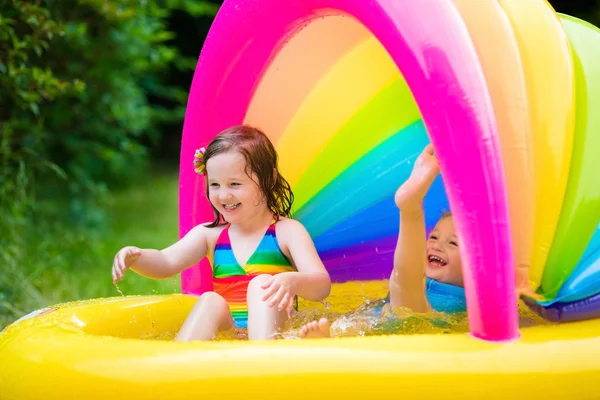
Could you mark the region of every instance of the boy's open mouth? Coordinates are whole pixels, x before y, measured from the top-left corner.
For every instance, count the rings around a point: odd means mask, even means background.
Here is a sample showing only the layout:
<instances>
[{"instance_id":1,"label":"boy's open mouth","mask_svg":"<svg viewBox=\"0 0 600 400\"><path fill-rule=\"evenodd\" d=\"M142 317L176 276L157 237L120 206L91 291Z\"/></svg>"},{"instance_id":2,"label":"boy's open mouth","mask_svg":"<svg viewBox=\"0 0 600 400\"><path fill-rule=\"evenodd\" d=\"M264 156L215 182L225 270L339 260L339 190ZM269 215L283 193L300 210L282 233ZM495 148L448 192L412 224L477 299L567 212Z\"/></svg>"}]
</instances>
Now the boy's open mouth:
<instances>
[{"instance_id":1,"label":"boy's open mouth","mask_svg":"<svg viewBox=\"0 0 600 400\"><path fill-rule=\"evenodd\" d=\"M442 267L446 265L448 263L440 257L435 255L429 255L428 258L428 262L429 266L434 267Z\"/></svg>"}]
</instances>

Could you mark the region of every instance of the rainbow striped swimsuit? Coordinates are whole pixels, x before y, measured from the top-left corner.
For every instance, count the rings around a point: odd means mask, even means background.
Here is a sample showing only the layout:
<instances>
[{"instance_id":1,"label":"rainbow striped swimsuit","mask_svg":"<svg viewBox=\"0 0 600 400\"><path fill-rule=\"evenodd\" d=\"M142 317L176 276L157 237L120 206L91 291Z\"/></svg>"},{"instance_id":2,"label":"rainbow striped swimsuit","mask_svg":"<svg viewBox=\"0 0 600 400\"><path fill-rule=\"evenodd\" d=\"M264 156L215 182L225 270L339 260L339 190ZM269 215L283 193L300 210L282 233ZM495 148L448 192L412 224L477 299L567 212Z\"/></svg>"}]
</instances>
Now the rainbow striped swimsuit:
<instances>
[{"instance_id":1,"label":"rainbow striped swimsuit","mask_svg":"<svg viewBox=\"0 0 600 400\"><path fill-rule=\"evenodd\" d=\"M229 225L221 232L215 247L213 265L213 281L214 291L224 297L229 305L235 323L238 328L247 328L248 311L246 295L249 282L255 277L262 274L276 274L284 272L298 271L280 249L276 236L275 222L269 227L254 253L250 257L244 267L240 266L236 259L232 250L228 231Z\"/></svg>"}]
</instances>

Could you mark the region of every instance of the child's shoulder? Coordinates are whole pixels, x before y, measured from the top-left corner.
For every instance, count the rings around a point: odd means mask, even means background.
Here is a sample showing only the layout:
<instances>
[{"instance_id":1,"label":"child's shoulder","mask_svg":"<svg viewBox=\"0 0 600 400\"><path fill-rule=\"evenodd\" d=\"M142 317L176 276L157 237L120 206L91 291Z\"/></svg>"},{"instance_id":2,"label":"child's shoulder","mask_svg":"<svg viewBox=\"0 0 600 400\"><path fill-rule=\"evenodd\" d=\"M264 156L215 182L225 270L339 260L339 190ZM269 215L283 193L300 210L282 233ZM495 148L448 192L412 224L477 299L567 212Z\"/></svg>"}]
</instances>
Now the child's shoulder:
<instances>
[{"instance_id":1,"label":"child's shoulder","mask_svg":"<svg viewBox=\"0 0 600 400\"><path fill-rule=\"evenodd\" d=\"M214 227L210 227L210 222L204 222L206 223L201 223L195 226L190 232L204 237L210 240L217 240L219 236L226 227L228 225L224 224L218 225Z\"/></svg>"},{"instance_id":2,"label":"child's shoulder","mask_svg":"<svg viewBox=\"0 0 600 400\"><path fill-rule=\"evenodd\" d=\"M276 224L277 233L286 234L292 234L300 232L307 231L303 224L299 221L291 218L280 216Z\"/></svg>"}]
</instances>

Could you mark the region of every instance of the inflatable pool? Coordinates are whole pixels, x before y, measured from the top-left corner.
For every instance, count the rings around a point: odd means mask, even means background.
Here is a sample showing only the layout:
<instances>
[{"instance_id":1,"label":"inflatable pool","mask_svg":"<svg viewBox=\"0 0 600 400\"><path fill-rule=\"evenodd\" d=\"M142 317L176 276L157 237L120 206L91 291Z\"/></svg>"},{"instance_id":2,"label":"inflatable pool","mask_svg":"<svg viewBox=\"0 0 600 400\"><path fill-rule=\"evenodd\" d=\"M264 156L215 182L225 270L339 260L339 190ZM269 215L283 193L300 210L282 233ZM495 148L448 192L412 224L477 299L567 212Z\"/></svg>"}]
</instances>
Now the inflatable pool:
<instances>
[{"instance_id":1,"label":"inflatable pool","mask_svg":"<svg viewBox=\"0 0 600 400\"><path fill-rule=\"evenodd\" d=\"M309 395L315 398L365 398L394 394L415 398L503 399L510 397L540 399L598 399L598 388L581 382L593 382L600 373L598 364L600 323L598 319L574 323L523 328L519 340L508 344L496 343L474 339L466 334L421 334L302 340L281 340L270 342L225 341L179 343L171 340L196 300L192 295L167 295L117 298L73 303L47 309L44 314L17 322L0 336L0 400L56 399L162 399L185 400L192 398L268 398L305 399ZM360 290L354 282L335 285L332 295L347 298L349 292L361 297L380 294L386 282L372 281Z\"/></svg>"},{"instance_id":2,"label":"inflatable pool","mask_svg":"<svg viewBox=\"0 0 600 400\"><path fill-rule=\"evenodd\" d=\"M429 141L434 144L442 173L424 200L429 229L444 211L452 209L461 243L469 333L397 335L311 340L176 342L170 340L199 294L211 289L210 268L206 260L182 273L182 295L114 298L62 304L39 310L7 327L0 337L0 400L62 398L188 399L192 396L295 398L328 397L352 398L392 394L422 398L502 399L507 397L600 399L600 389L588 383L600 376L600 178L594 158L600 149L600 116L591 112L600 97L600 30L571 16L557 15L545 0L430 0L417 2L410 0L225 0L203 47L192 84L183 131L180 172L180 236L213 216L204 193L204 178L193 172L193 152L226 126L247 123L264 129L278 149L282 172L295 190L295 216L307 227L334 282L333 293L359 305L366 298L384 297L398 229L393 193L409 174L416 156ZM526 295L527 305L552 322L519 329L518 293Z\"/></svg>"}]
</instances>

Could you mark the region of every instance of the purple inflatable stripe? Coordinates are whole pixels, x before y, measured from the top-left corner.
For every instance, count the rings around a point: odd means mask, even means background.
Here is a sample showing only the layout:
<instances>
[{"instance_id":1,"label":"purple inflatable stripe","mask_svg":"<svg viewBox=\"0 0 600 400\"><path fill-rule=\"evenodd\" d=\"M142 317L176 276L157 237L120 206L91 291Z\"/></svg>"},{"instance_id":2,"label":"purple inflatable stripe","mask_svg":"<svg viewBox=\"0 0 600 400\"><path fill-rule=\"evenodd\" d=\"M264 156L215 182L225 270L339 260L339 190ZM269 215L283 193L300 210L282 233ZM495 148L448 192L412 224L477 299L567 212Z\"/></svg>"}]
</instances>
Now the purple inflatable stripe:
<instances>
[{"instance_id":1,"label":"purple inflatable stripe","mask_svg":"<svg viewBox=\"0 0 600 400\"><path fill-rule=\"evenodd\" d=\"M573 302L555 303L546 307L540 305L532 301L525 301L529 308L547 320L555 322L572 322L600 318L600 294L597 294L588 298Z\"/></svg>"}]
</instances>

